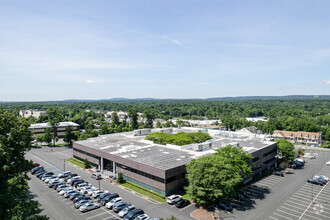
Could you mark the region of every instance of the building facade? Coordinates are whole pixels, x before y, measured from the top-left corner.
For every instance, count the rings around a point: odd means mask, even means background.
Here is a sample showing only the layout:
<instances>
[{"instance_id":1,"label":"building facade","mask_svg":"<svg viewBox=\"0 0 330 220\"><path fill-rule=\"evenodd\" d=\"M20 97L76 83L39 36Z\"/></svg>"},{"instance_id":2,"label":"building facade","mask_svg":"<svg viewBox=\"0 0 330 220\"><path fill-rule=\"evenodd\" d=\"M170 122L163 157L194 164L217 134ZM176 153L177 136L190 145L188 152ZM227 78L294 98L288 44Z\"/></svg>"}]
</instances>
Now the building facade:
<instances>
[{"instance_id":1,"label":"building facade","mask_svg":"<svg viewBox=\"0 0 330 220\"><path fill-rule=\"evenodd\" d=\"M80 127L79 124L78 124L71 122L60 122L58 126L55 129L55 136L59 137L60 138L64 137L66 130L66 129L68 126L72 126L74 131L79 131ZM51 126L47 123L39 123L35 124L31 124L31 127L30 125L29 129L32 133L32 138L35 139L36 137L44 134L47 128L51 128Z\"/></svg>"},{"instance_id":2,"label":"building facade","mask_svg":"<svg viewBox=\"0 0 330 220\"><path fill-rule=\"evenodd\" d=\"M309 145L318 146L322 144L322 138L321 133L311 132L298 131L296 132L291 131L275 130L273 133L272 137L276 139L285 139L291 142L298 144L302 144Z\"/></svg>"},{"instance_id":3,"label":"building facade","mask_svg":"<svg viewBox=\"0 0 330 220\"><path fill-rule=\"evenodd\" d=\"M30 117L39 118L41 116L45 116L47 115L46 111L40 111L33 109L29 110L20 110L19 115L22 117L28 118Z\"/></svg>"}]
</instances>

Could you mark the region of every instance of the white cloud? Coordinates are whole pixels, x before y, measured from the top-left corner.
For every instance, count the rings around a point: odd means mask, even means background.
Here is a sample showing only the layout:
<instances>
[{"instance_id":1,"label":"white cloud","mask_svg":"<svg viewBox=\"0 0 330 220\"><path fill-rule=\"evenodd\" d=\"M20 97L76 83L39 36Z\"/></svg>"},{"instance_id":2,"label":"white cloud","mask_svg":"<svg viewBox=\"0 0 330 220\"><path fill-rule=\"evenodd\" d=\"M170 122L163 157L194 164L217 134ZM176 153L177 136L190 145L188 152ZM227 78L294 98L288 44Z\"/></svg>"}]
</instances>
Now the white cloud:
<instances>
[{"instance_id":1,"label":"white cloud","mask_svg":"<svg viewBox=\"0 0 330 220\"><path fill-rule=\"evenodd\" d=\"M173 43L185 48L185 46L179 41L175 39L173 39L166 35L163 35L163 39L164 38L172 42L173 42Z\"/></svg>"},{"instance_id":2,"label":"white cloud","mask_svg":"<svg viewBox=\"0 0 330 220\"><path fill-rule=\"evenodd\" d=\"M330 80L326 82L326 84L330 84Z\"/></svg>"},{"instance_id":3,"label":"white cloud","mask_svg":"<svg viewBox=\"0 0 330 220\"><path fill-rule=\"evenodd\" d=\"M89 79L85 82L88 84L96 82L95 81Z\"/></svg>"},{"instance_id":4,"label":"white cloud","mask_svg":"<svg viewBox=\"0 0 330 220\"><path fill-rule=\"evenodd\" d=\"M330 80L322 80L321 83L324 84L330 84Z\"/></svg>"}]
</instances>

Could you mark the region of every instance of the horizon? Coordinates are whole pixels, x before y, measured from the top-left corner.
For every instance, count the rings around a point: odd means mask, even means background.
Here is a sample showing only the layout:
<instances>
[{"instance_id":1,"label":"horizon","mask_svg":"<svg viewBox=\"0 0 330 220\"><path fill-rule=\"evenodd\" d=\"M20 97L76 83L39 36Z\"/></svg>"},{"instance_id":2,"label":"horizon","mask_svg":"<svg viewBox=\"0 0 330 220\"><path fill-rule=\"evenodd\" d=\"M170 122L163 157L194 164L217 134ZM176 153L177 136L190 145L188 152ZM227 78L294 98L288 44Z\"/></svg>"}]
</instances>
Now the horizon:
<instances>
[{"instance_id":1,"label":"horizon","mask_svg":"<svg viewBox=\"0 0 330 220\"><path fill-rule=\"evenodd\" d=\"M156 2L145 0L129 3L103 0L94 2L84 0L77 2L38 0L31 2L13 0L2 4L0 11L0 77L0 100L7 102L35 102L43 100L62 100L75 99L98 100L110 97L125 97L131 99L154 97L158 99L205 99L211 97L279 96L296 95L330 95L330 47L329 43L330 29L329 1L285 1L281 2L247 1L232 1L228 0L200 2L196 1L172 1Z\"/></svg>"}]
</instances>

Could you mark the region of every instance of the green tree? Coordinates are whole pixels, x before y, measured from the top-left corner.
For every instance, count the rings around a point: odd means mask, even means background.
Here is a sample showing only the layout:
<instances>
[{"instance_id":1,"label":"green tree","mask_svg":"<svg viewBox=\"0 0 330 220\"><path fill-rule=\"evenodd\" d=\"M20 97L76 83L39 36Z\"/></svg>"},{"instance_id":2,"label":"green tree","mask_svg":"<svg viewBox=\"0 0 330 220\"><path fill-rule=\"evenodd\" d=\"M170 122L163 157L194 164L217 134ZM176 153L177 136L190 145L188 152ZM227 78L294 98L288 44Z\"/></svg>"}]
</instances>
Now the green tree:
<instances>
[{"instance_id":1,"label":"green tree","mask_svg":"<svg viewBox=\"0 0 330 220\"><path fill-rule=\"evenodd\" d=\"M297 154L302 155L304 155L305 151L305 149L301 148L300 147L297 151Z\"/></svg>"},{"instance_id":2,"label":"green tree","mask_svg":"<svg viewBox=\"0 0 330 220\"><path fill-rule=\"evenodd\" d=\"M227 199L235 194L235 190L242 182L244 177L250 177L252 172L251 170L252 164L251 160L252 156L241 148L243 147L235 147L227 146L216 150L216 153L196 159L192 159L189 164L186 165L187 172L186 176L189 184L186 188L187 193L196 203L205 204L211 202L212 200Z\"/></svg>"},{"instance_id":3,"label":"green tree","mask_svg":"<svg viewBox=\"0 0 330 220\"><path fill-rule=\"evenodd\" d=\"M118 182L120 184L125 182L124 178L123 177L123 173L119 172L118 175L117 183Z\"/></svg>"},{"instance_id":4,"label":"green tree","mask_svg":"<svg viewBox=\"0 0 330 220\"><path fill-rule=\"evenodd\" d=\"M31 149L31 133L28 128L30 124L25 120L0 109L0 165L1 169L0 176L0 218L5 220L10 219L49 219L45 216L37 216L39 204L28 199L29 190L27 180L29 179L27 173L33 166L32 161L26 160L24 154Z\"/></svg>"},{"instance_id":5,"label":"green tree","mask_svg":"<svg viewBox=\"0 0 330 220\"><path fill-rule=\"evenodd\" d=\"M139 125L138 124L138 117L137 110L135 109L130 109L128 115L130 119L130 125L132 129L133 130L138 129Z\"/></svg>"},{"instance_id":6,"label":"green tree","mask_svg":"<svg viewBox=\"0 0 330 220\"><path fill-rule=\"evenodd\" d=\"M66 129L65 136L64 135L63 141L70 144L71 146L73 142L73 141L78 139L78 138L74 132L73 126L69 125Z\"/></svg>"},{"instance_id":7,"label":"green tree","mask_svg":"<svg viewBox=\"0 0 330 220\"><path fill-rule=\"evenodd\" d=\"M144 113L144 118L146 119L145 126L147 128L153 128L153 120L154 120L156 116L155 116L154 112L153 112L150 110L146 110Z\"/></svg>"},{"instance_id":8,"label":"green tree","mask_svg":"<svg viewBox=\"0 0 330 220\"><path fill-rule=\"evenodd\" d=\"M278 147L278 153L282 156L282 160L290 163L293 162L294 158L295 158L295 154L294 145L288 141L284 139L278 139L280 140L276 140Z\"/></svg>"},{"instance_id":9,"label":"green tree","mask_svg":"<svg viewBox=\"0 0 330 220\"><path fill-rule=\"evenodd\" d=\"M56 129L59 124L63 119L63 118L59 110L52 107L51 106L48 110L47 108L48 121L49 125L52 127L53 131L53 145L55 145L55 141Z\"/></svg>"},{"instance_id":10,"label":"green tree","mask_svg":"<svg viewBox=\"0 0 330 220\"><path fill-rule=\"evenodd\" d=\"M111 120L113 124L118 126L120 123L119 118L117 112L113 112L111 115Z\"/></svg>"},{"instance_id":11,"label":"green tree","mask_svg":"<svg viewBox=\"0 0 330 220\"><path fill-rule=\"evenodd\" d=\"M162 125L160 121L157 121L156 124L156 128L161 128L162 126Z\"/></svg>"},{"instance_id":12,"label":"green tree","mask_svg":"<svg viewBox=\"0 0 330 220\"><path fill-rule=\"evenodd\" d=\"M50 145L50 144L52 140L52 136L51 132L52 128L46 128L45 132L42 136L42 140L49 145Z\"/></svg>"}]
</instances>

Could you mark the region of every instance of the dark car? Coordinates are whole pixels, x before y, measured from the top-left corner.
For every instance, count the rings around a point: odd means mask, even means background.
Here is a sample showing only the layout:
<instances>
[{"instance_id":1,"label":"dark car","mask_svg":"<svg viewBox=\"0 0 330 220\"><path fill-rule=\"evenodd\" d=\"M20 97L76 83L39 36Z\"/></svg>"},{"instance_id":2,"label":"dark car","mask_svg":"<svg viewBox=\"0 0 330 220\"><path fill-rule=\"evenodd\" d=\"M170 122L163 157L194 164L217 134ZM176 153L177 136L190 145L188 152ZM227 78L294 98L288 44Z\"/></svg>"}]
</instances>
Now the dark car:
<instances>
[{"instance_id":1,"label":"dark car","mask_svg":"<svg viewBox=\"0 0 330 220\"><path fill-rule=\"evenodd\" d=\"M231 205L228 203L223 202L219 202L216 206L218 208L226 211L230 211L229 212L233 210Z\"/></svg>"},{"instance_id":2,"label":"dark car","mask_svg":"<svg viewBox=\"0 0 330 220\"><path fill-rule=\"evenodd\" d=\"M103 193L98 196L97 197L97 201L100 201L110 195L112 193L106 192Z\"/></svg>"},{"instance_id":3,"label":"dark car","mask_svg":"<svg viewBox=\"0 0 330 220\"><path fill-rule=\"evenodd\" d=\"M245 198L249 198L248 197L247 193L243 191L240 191L236 193L236 195L235 199L240 200L244 200Z\"/></svg>"},{"instance_id":4,"label":"dark car","mask_svg":"<svg viewBox=\"0 0 330 220\"><path fill-rule=\"evenodd\" d=\"M40 166L38 167L36 167L31 170L31 174L34 174L38 171L43 171L44 169L44 167Z\"/></svg>"},{"instance_id":5,"label":"dark car","mask_svg":"<svg viewBox=\"0 0 330 220\"><path fill-rule=\"evenodd\" d=\"M284 173L281 171L276 171L272 174L275 175L279 176L284 177Z\"/></svg>"},{"instance_id":6,"label":"dark car","mask_svg":"<svg viewBox=\"0 0 330 220\"><path fill-rule=\"evenodd\" d=\"M47 171L44 170L36 172L36 177L40 178L38 177L40 176L46 173L46 172Z\"/></svg>"},{"instance_id":7,"label":"dark car","mask_svg":"<svg viewBox=\"0 0 330 220\"><path fill-rule=\"evenodd\" d=\"M72 174L70 175L66 177L65 176L65 181L66 181L71 178L79 175L76 174Z\"/></svg>"},{"instance_id":8,"label":"dark car","mask_svg":"<svg viewBox=\"0 0 330 220\"><path fill-rule=\"evenodd\" d=\"M71 194L69 198L72 200L73 200L77 197L83 195L79 193L74 193L72 194Z\"/></svg>"},{"instance_id":9,"label":"dark car","mask_svg":"<svg viewBox=\"0 0 330 220\"><path fill-rule=\"evenodd\" d=\"M79 196L74 198L73 201L75 203L81 200L91 200L91 198L90 197L86 197L86 196L81 195Z\"/></svg>"},{"instance_id":10,"label":"dark car","mask_svg":"<svg viewBox=\"0 0 330 220\"><path fill-rule=\"evenodd\" d=\"M322 186L325 184L323 183L317 179L315 179L311 178L313 179L308 179L307 182L310 183Z\"/></svg>"},{"instance_id":11,"label":"dark car","mask_svg":"<svg viewBox=\"0 0 330 220\"><path fill-rule=\"evenodd\" d=\"M124 208L131 205L132 204L124 202L120 202L115 204L114 203L112 210L113 208L113 211L117 213L123 209Z\"/></svg>"},{"instance_id":12,"label":"dark car","mask_svg":"<svg viewBox=\"0 0 330 220\"><path fill-rule=\"evenodd\" d=\"M131 211L125 215L124 220L132 220L139 215L144 214L144 211L141 209L136 209Z\"/></svg>"},{"instance_id":13,"label":"dark car","mask_svg":"<svg viewBox=\"0 0 330 220\"><path fill-rule=\"evenodd\" d=\"M101 198L100 202L104 207L105 205L105 204L115 198L119 197L119 194L115 193L108 195L102 199Z\"/></svg>"},{"instance_id":14,"label":"dark car","mask_svg":"<svg viewBox=\"0 0 330 220\"><path fill-rule=\"evenodd\" d=\"M55 183L53 186L54 189L56 190L58 186L63 185L65 185L61 182L57 182L59 183Z\"/></svg>"},{"instance_id":15,"label":"dark car","mask_svg":"<svg viewBox=\"0 0 330 220\"><path fill-rule=\"evenodd\" d=\"M74 182L80 181L83 179L75 179L70 182L71 186L72 186L76 183Z\"/></svg>"},{"instance_id":16,"label":"dark car","mask_svg":"<svg viewBox=\"0 0 330 220\"><path fill-rule=\"evenodd\" d=\"M189 200L183 199L180 200L175 203L175 205L177 208L181 208L186 206L190 204L191 204Z\"/></svg>"},{"instance_id":17,"label":"dark car","mask_svg":"<svg viewBox=\"0 0 330 220\"><path fill-rule=\"evenodd\" d=\"M75 180L73 186L76 187L77 187L78 184L83 183L84 183L84 180L77 180L76 182Z\"/></svg>"}]
</instances>

